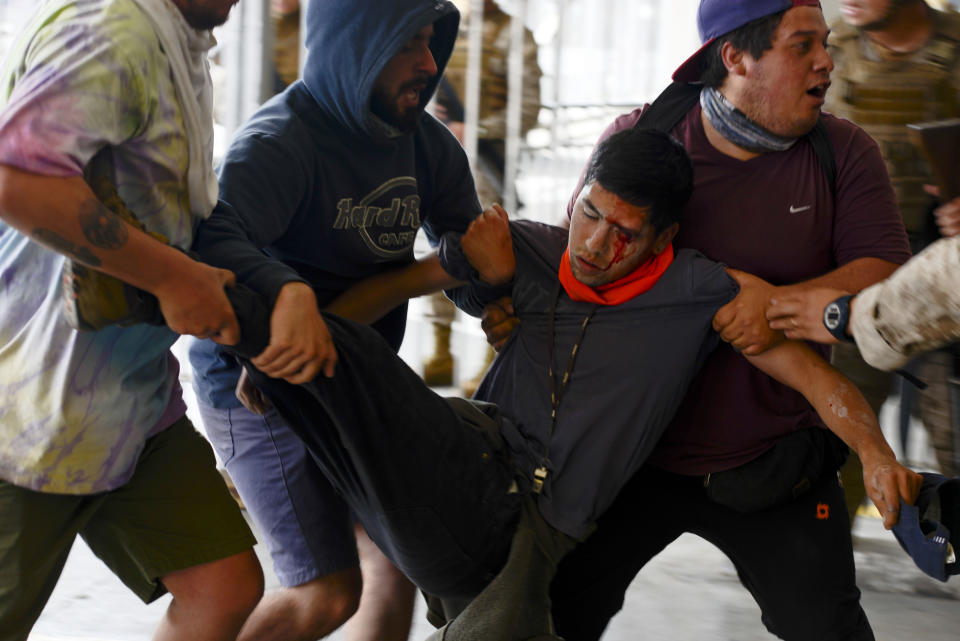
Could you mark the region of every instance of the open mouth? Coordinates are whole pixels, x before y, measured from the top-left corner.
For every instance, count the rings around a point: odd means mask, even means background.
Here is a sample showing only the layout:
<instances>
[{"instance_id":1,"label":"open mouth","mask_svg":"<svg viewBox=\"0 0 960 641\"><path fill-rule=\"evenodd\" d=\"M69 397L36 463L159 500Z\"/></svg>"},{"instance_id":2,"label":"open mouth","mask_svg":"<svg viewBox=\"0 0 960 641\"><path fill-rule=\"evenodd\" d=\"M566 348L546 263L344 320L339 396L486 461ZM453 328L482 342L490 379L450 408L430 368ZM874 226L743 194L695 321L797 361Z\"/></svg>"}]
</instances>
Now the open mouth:
<instances>
[{"instance_id":1,"label":"open mouth","mask_svg":"<svg viewBox=\"0 0 960 641\"><path fill-rule=\"evenodd\" d=\"M816 99L821 101L825 99L826 92L830 86L830 82L826 82L817 85L807 91L807 94Z\"/></svg>"},{"instance_id":2,"label":"open mouth","mask_svg":"<svg viewBox=\"0 0 960 641\"><path fill-rule=\"evenodd\" d=\"M401 100L410 106L414 106L419 105L421 92L425 90L426 84L422 83L418 83L413 85L408 85L402 88L400 92Z\"/></svg>"}]
</instances>

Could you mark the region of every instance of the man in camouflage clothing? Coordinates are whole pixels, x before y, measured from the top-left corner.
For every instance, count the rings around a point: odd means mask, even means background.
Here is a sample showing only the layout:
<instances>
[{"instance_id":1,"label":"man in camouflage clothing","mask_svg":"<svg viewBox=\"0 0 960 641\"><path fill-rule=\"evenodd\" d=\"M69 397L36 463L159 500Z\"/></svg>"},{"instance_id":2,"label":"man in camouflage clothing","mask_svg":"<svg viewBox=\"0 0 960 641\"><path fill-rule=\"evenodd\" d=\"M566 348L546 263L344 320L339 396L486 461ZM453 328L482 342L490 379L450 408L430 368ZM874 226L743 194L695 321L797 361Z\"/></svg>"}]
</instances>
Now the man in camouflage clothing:
<instances>
[{"instance_id":1,"label":"man in camouflage clothing","mask_svg":"<svg viewBox=\"0 0 960 641\"><path fill-rule=\"evenodd\" d=\"M507 135L508 60L510 49L510 26L513 18L502 10L495 0L484 0L483 21L477 155L473 169L481 206L487 208L502 201L505 161L505 140ZM468 31L464 20L436 98L436 116L464 143L464 104L468 58ZM455 316L455 307L439 292L431 295L428 315L433 325L435 336L435 352L424 364L423 379L430 385L452 385L454 364L450 349L451 326ZM524 27L523 66L520 133L521 138L536 125L540 108L540 83L541 71L537 59L537 45L530 30ZM471 397L494 354L492 348L487 347L486 361L476 376L462 384L463 395ZM455 2L466 15L468 7L466 2Z\"/></svg>"},{"instance_id":2,"label":"man in camouflage clothing","mask_svg":"<svg viewBox=\"0 0 960 641\"><path fill-rule=\"evenodd\" d=\"M824 110L857 123L877 141L885 159L911 245L915 254L940 235L931 213L933 202L923 187L934 182L930 169L920 150L910 142L907 124L960 117L960 16L934 10L922 0L840 0L841 21L834 24L829 44L835 67ZM947 379L951 365L950 355L939 351L926 357L916 372L930 386L921 393L921 417L928 430L944 474L953 474L953 447ZM839 344L834 348L833 363L859 386L875 411L879 411L891 387L892 377L866 365L853 345ZM857 461L852 460L843 472L851 518L864 497ZM954 209L958 204L948 202L942 209Z\"/></svg>"}]
</instances>

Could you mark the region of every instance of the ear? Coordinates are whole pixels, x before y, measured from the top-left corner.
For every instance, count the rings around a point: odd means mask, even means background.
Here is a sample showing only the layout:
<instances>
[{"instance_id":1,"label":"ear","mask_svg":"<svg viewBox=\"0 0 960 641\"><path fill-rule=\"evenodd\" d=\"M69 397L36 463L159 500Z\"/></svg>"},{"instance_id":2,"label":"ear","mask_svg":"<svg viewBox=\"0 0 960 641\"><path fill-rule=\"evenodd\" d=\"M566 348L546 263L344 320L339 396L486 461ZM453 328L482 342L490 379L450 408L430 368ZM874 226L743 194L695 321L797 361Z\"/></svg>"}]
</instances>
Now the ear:
<instances>
[{"instance_id":1,"label":"ear","mask_svg":"<svg viewBox=\"0 0 960 641\"><path fill-rule=\"evenodd\" d=\"M721 58L729 74L744 75L746 71L746 67L744 59L744 51L735 48L728 40L722 45L720 53Z\"/></svg>"},{"instance_id":2,"label":"ear","mask_svg":"<svg viewBox=\"0 0 960 641\"><path fill-rule=\"evenodd\" d=\"M659 233L655 241L652 249L654 254L658 254L664 251L673 241L679 230L679 223L674 223Z\"/></svg>"}]
</instances>

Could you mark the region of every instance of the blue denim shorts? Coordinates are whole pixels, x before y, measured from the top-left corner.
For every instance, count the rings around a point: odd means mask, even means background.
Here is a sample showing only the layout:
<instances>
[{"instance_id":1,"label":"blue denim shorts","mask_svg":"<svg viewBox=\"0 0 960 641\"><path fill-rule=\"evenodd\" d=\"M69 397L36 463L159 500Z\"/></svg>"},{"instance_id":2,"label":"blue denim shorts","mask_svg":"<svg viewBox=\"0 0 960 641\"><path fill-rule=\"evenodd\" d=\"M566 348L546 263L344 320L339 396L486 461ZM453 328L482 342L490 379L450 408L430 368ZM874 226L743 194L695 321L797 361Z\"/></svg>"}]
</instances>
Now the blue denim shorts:
<instances>
[{"instance_id":1,"label":"blue denim shorts","mask_svg":"<svg viewBox=\"0 0 960 641\"><path fill-rule=\"evenodd\" d=\"M241 407L226 409L214 408L201 402L199 408L206 433L224 464L256 526L261 540L267 544L280 585L287 587L296 586L329 574L358 566L358 560L351 512L309 455L304 445L273 408L261 416Z\"/></svg>"}]
</instances>

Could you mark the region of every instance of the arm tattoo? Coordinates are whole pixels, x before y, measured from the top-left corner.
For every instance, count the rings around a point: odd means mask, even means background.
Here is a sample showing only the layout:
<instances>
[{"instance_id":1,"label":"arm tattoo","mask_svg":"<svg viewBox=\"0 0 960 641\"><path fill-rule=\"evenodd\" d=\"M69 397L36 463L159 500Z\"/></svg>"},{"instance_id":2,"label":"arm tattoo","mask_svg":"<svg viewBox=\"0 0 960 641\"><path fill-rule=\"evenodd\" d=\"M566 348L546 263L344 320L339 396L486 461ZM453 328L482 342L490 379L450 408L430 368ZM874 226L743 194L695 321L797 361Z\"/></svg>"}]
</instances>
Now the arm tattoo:
<instances>
[{"instance_id":1,"label":"arm tattoo","mask_svg":"<svg viewBox=\"0 0 960 641\"><path fill-rule=\"evenodd\" d=\"M128 229L120 217L98 201L91 199L83 203L78 216L80 224L85 236L94 247L111 250L115 250L124 246L129 237Z\"/></svg>"},{"instance_id":2,"label":"arm tattoo","mask_svg":"<svg viewBox=\"0 0 960 641\"><path fill-rule=\"evenodd\" d=\"M38 228L33 230L31 236L38 242L70 258L74 259L94 268L101 266L101 260L87 247L78 246L49 229Z\"/></svg>"}]
</instances>

